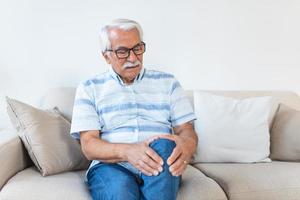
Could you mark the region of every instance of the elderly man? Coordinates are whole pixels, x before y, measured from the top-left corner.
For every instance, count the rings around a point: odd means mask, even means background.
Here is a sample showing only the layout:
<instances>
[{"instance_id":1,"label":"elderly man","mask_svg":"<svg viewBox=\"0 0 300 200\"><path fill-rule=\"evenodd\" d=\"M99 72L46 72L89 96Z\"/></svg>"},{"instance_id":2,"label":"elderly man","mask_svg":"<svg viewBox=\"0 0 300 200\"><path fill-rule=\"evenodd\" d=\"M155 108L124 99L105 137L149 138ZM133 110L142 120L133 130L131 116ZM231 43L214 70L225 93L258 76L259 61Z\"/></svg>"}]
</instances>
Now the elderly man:
<instances>
[{"instance_id":1,"label":"elderly man","mask_svg":"<svg viewBox=\"0 0 300 200\"><path fill-rule=\"evenodd\" d=\"M86 174L87 182L93 199L137 200L141 199L166 200L176 199L182 174L196 149L198 140L197 136L193 129L192 122L196 119L191 106L180 85L173 75L163 72L145 69L143 65L143 54L145 50L145 44L142 38L142 30L139 24L132 20L118 19L104 26L101 31L102 53L106 61L112 67L108 71L81 82L77 88L73 112L71 135L80 140L83 153L89 160L93 160Z\"/></svg>"}]
</instances>

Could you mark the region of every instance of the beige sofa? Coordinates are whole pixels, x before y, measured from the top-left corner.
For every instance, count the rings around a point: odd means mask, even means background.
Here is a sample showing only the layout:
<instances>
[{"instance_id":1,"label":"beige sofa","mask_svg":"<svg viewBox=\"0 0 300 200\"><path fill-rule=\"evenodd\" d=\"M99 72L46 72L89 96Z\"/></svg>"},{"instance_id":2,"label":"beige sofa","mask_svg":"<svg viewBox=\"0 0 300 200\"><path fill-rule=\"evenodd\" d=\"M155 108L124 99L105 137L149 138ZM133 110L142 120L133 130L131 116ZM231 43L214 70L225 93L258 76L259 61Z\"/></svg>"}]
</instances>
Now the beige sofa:
<instances>
[{"instance_id":1,"label":"beige sofa","mask_svg":"<svg viewBox=\"0 0 300 200\"><path fill-rule=\"evenodd\" d=\"M288 162L274 161L270 163L241 164L233 163L204 163L189 165L183 175L181 186L178 196L179 200L223 200L227 199L238 200L293 200L300 199L300 162ZM91 199L87 187L84 182L84 177L85 171L73 171L45 177L41 176L40 172L33 165L20 139L14 132L14 130L5 130L0 132L0 195L0 200L46 200L61 199L84 200ZM75 93L75 88L57 88L51 90L44 96L41 108L50 108L57 106L68 119L71 119L73 102ZM300 99L298 95L292 92L284 91L209 91L216 94L240 98L270 95L276 98L277 100L293 108L300 110ZM193 91L188 91L187 93L193 102Z\"/></svg>"}]
</instances>

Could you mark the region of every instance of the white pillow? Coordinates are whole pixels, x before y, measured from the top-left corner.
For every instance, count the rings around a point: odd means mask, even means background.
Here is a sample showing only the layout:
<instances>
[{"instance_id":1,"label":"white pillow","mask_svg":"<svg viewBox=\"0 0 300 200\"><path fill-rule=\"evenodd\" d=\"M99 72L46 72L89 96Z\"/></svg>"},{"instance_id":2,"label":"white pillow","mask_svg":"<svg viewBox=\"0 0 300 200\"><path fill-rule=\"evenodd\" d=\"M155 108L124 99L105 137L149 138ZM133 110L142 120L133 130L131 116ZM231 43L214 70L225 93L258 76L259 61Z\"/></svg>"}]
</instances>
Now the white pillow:
<instances>
[{"instance_id":1,"label":"white pillow","mask_svg":"<svg viewBox=\"0 0 300 200\"><path fill-rule=\"evenodd\" d=\"M199 138L198 148L194 159L194 163L201 162L237 162L242 163L263 162L267 162L271 161L268 157L270 153L270 137L268 124L268 120L272 105L272 97L261 97L247 98L241 100L223 96L219 96L204 92L194 92L194 102L195 112L197 119L195 122L195 129Z\"/></svg>"}]
</instances>

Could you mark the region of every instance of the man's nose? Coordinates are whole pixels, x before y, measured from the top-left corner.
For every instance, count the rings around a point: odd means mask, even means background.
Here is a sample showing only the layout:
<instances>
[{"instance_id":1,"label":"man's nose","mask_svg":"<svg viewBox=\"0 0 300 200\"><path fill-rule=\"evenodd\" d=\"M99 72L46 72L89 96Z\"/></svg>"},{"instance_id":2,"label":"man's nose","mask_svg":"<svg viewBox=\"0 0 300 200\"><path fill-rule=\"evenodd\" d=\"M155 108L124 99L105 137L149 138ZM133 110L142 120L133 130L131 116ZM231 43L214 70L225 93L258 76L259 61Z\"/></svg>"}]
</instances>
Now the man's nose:
<instances>
[{"instance_id":1,"label":"man's nose","mask_svg":"<svg viewBox=\"0 0 300 200\"><path fill-rule=\"evenodd\" d=\"M127 59L128 61L133 62L137 60L137 56L136 55L133 51L132 48L129 52L129 55Z\"/></svg>"}]
</instances>

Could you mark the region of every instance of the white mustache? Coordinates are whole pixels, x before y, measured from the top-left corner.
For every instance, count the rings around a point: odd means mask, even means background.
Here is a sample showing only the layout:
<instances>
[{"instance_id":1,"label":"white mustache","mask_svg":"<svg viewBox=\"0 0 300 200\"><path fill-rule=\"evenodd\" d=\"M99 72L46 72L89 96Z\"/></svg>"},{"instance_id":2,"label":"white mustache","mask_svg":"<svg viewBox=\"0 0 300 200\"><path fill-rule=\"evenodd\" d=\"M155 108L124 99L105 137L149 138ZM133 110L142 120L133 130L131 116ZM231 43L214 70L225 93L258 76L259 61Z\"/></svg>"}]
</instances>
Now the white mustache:
<instances>
[{"instance_id":1,"label":"white mustache","mask_svg":"<svg viewBox=\"0 0 300 200\"><path fill-rule=\"evenodd\" d=\"M141 65L141 62L137 60L133 63L131 62L127 62L122 65L123 69L130 67L133 67L137 65Z\"/></svg>"}]
</instances>

